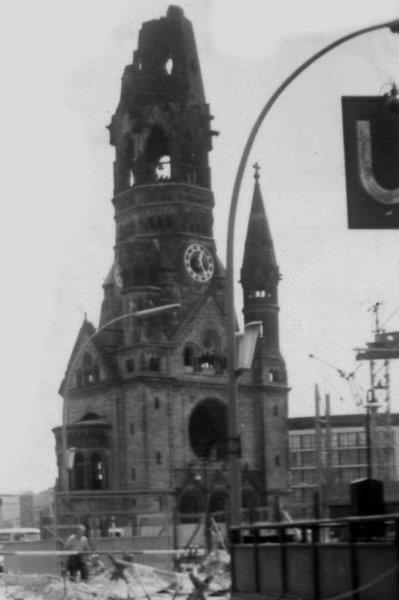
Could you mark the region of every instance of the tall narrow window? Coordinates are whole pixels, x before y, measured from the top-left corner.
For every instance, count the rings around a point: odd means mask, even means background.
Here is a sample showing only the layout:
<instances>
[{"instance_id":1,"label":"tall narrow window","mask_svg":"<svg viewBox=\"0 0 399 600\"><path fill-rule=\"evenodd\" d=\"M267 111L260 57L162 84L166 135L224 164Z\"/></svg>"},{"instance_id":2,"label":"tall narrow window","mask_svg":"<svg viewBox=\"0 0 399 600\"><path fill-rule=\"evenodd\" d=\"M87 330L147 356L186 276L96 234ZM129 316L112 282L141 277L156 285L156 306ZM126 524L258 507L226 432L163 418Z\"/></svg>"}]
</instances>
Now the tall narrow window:
<instances>
[{"instance_id":1,"label":"tall narrow window","mask_svg":"<svg viewBox=\"0 0 399 600\"><path fill-rule=\"evenodd\" d=\"M204 334L202 345L203 345L201 354L199 357L199 365L201 371L216 372L216 373L220 372L220 343L219 336L213 331L209 331Z\"/></svg>"},{"instance_id":2,"label":"tall narrow window","mask_svg":"<svg viewBox=\"0 0 399 600\"><path fill-rule=\"evenodd\" d=\"M83 357L83 384L87 385L99 382L100 378L100 370L98 365L93 363L93 358L90 353L85 353Z\"/></svg>"},{"instance_id":3,"label":"tall narrow window","mask_svg":"<svg viewBox=\"0 0 399 600\"><path fill-rule=\"evenodd\" d=\"M149 366L150 370L155 371L159 371L160 369L160 362L158 357L151 357L149 362Z\"/></svg>"},{"instance_id":4,"label":"tall narrow window","mask_svg":"<svg viewBox=\"0 0 399 600\"><path fill-rule=\"evenodd\" d=\"M104 489L104 469L103 460L100 454L94 453L91 457L91 483L90 488L93 490L97 490Z\"/></svg>"},{"instance_id":5,"label":"tall narrow window","mask_svg":"<svg viewBox=\"0 0 399 600\"><path fill-rule=\"evenodd\" d=\"M78 452L75 456L73 471L74 477L74 486L76 490L80 490L85 489L86 481L86 463L84 455Z\"/></svg>"},{"instance_id":6,"label":"tall narrow window","mask_svg":"<svg viewBox=\"0 0 399 600\"><path fill-rule=\"evenodd\" d=\"M275 369L270 369L269 372L269 381L272 382L278 382L279 380L279 374L277 370Z\"/></svg>"},{"instance_id":7,"label":"tall narrow window","mask_svg":"<svg viewBox=\"0 0 399 600\"><path fill-rule=\"evenodd\" d=\"M95 364L93 367L93 383L99 383L100 379L100 369L98 364Z\"/></svg>"},{"instance_id":8,"label":"tall narrow window","mask_svg":"<svg viewBox=\"0 0 399 600\"><path fill-rule=\"evenodd\" d=\"M168 75L171 75L173 70L173 59L169 57L165 64L165 70Z\"/></svg>"},{"instance_id":9,"label":"tall narrow window","mask_svg":"<svg viewBox=\"0 0 399 600\"><path fill-rule=\"evenodd\" d=\"M93 378L92 369L93 363L91 354L87 353L85 353L83 357L83 374L84 384L89 384L93 382Z\"/></svg>"},{"instance_id":10,"label":"tall narrow window","mask_svg":"<svg viewBox=\"0 0 399 600\"><path fill-rule=\"evenodd\" d=\"M135 362L133 358L130 358L126 359L126 371L129 373L131 373L135 371Z\"/></svg>"},{"instance_id":11,"label":"tall narrow window","mask_svg":"<svg viewBox=\"0 0 399 600\"><path fill-rule=\"evenodd\" d=\"M164 155L159 158L156 167L156 180L169 180L171 177L171 160L169 155Z\"/></svg>"},{"instance_id":12,"label":"tall narrow window","mask_svg":"<svg viewBox=\"0 0 399 600\"><path fill-rule=\"evenodd\" d=\"M162 464L162 456L161 452L157 452L156 455L156 461L158 465Z\"/></svg>"},{"instance_id":13,"label":"tall narrow window","mask_svg":"<svg viewBox=\"0 0 399 600\"><path fill-rule=\"evenodd\" d=\"M184 348L183 355L183 363L185 367L186 372L192 372L195 370L196 360L196 354L195 349L191 346L187 346Z\"/></svg>"},{"instance_id":14,"label":"tall narrow window","mask_svg":"<svg viewBox=\"0 0 399 600\"><path fill-rule=\"evenodd\" d=\"M146 168L147 173L146 178L155 181L162 181L171 177L171 160L170 143L163 128L156 124L152 129L147 141L145 156Z\"/></svg>"},{"instance_id":15,"label":"tall narrow window","mask_svg":"<svg viewBox=\"0 0 399 600\"><path fill-rule=\"evenodd\" d=\"M81 387L83 383L83 374L81 369L79 369L76 373L76 385L77 387Z\"/></svg>"}]
</instances>

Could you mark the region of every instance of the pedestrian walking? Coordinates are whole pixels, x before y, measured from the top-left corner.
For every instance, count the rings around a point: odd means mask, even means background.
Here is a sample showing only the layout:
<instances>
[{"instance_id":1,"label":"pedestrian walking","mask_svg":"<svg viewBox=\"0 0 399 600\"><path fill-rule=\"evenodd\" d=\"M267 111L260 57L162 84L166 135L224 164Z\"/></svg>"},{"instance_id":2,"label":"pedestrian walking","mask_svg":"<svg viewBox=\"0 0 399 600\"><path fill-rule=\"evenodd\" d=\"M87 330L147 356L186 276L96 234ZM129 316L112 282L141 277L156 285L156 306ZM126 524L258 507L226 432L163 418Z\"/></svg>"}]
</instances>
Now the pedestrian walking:
<instances>
[{"instance_id":1,"label":"pedestrian walking","mask_svg":"<svg viewBox=\"0 0 399 600\"><path fill-rule=\"evenodd\" d=\"M79 572L82 581L88 581L88 571L84 553L90 550L87 537L84 534L85 528L80 524L76 529L74 534L69 536L66 543L66 549L75 551L77 554L71 554L68 559L67 568L71 579L76 580Z\"/></svg>"}]
</instances>

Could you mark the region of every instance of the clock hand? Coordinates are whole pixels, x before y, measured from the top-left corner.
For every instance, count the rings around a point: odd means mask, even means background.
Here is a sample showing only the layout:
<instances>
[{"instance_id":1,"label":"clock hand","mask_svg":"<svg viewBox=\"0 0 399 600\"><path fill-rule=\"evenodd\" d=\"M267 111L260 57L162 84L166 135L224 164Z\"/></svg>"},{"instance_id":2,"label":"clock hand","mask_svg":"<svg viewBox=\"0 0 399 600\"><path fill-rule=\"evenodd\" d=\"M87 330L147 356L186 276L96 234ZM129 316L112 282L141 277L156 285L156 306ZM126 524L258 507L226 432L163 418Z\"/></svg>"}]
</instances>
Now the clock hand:
<instances>
[{"instance_id":1,"label":"clock hand","mask_svg":"<svg viewBox=\"0 0 399 600\"><path fill-rule=\"evenodd\" d=\"M199 256L200 269L201 267L202 272L206 271L205 270L203 260L203 256L201 253Z\"/></svg>"}]
</instances>

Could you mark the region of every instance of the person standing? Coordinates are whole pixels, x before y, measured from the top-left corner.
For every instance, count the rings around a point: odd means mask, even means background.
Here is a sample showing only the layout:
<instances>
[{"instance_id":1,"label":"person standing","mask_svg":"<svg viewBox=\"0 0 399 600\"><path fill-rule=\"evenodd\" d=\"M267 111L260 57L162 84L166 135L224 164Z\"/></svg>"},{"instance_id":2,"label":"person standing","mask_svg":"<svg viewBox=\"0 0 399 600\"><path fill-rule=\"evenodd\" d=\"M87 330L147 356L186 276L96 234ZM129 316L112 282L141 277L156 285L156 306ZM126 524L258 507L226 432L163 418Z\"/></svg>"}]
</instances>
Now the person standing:
<instances>
[{"instance_id":1,"label":"person standing","mask_svg":"<svg viewBox=\"0 0 399 600\"><path fill-rule=\"evenodd\" d=\"M66 543L66 549L75 551L78 554L73 554L69 556L67 564L67 569L72 580L76 580L78 572L80 572L81 581L88 581L88 572L84 552L90 551L87 537L84 534L85 528L80 524L76 529L74 534L69 536Z\"/></svg>"}]
</instances>

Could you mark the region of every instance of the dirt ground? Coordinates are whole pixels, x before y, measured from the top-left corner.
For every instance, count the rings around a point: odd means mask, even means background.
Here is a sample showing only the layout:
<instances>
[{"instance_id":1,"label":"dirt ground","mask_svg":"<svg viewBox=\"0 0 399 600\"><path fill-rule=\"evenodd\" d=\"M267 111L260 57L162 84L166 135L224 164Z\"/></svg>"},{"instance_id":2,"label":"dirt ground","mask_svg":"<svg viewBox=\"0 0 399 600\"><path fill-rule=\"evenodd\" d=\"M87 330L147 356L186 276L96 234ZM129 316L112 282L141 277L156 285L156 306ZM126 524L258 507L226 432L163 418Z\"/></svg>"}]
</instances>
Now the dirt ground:
<instances>
[{"instance_id":1,"label":"dirt ground","mask_svg":"<svg viewBox=\"0 0 399 600\"><path fill-rule=\"evenodd\" d=\"M105 569L102 573L92 574L88 583L81 581L74 582L65 577L60 577L52 575L44 575L9 573L0 574L0 600L139 600L183 600L189 597L193 600L200 600L199 589L205 590L206 595L215 596L221 600L226 600L230 584L229 575L225 565L217 559L210 557L207 563L189 572L159 571L150 567L136 563L125 563L121 561L111 569Z\"/></svg>"}]
</instances>

